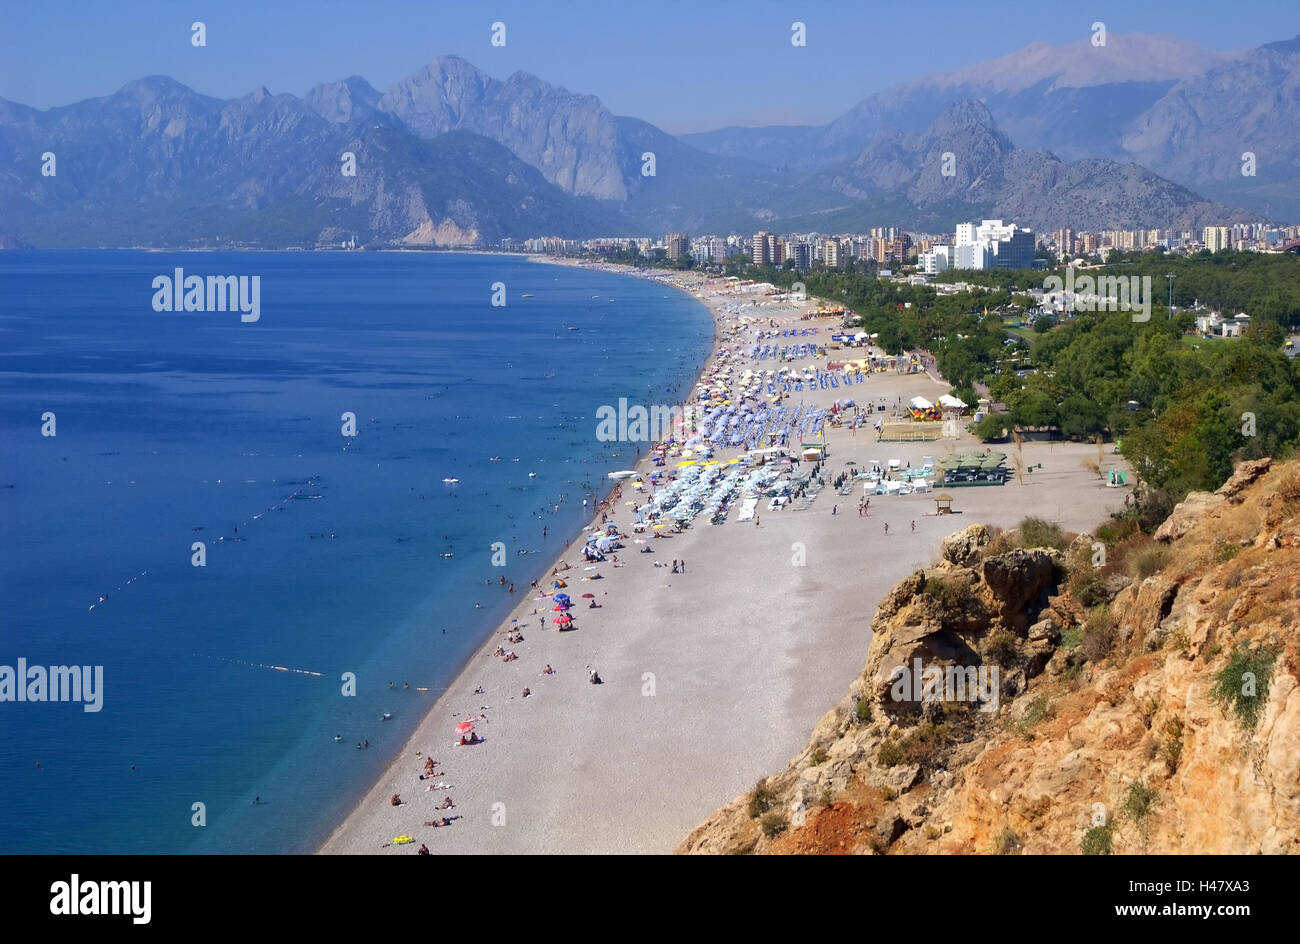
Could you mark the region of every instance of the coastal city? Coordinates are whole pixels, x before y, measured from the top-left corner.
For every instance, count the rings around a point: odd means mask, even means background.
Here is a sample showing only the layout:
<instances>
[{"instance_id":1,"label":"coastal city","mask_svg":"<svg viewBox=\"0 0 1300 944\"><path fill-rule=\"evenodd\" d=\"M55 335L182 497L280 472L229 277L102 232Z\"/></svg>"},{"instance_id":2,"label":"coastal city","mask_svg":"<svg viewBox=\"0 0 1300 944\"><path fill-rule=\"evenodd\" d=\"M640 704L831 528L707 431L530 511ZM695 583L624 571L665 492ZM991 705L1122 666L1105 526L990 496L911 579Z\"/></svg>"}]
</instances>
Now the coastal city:
<instances>
[{"instance_id":1,"label":"coastal city","mask_svg":"<svg viewBox=\"0 0 1300 944\"><path fill-rule=\"evenodd\" d=\"M862 264L884 276L893 274L889 267L912 267L914 276L934 275L952 269L1030 269L1046 267L1050 262L1080 259L1104 263L1113 251L1164 252L1181 256L1226 250L1300 253L1300 225L1285 226L1258 222L1203 227L1199 232L1160 229L1078 232L1066 227L1041 236L1013 222L987 220L959 224L952 234L909 233L892 226L872 228L867 234L782 234L768 233L693 236L676 232L659 238L645 237L566 239L560 237L502 238L499 249L557 256L602 256L636 253L647 261L667 262L682 266L724 266L739 259L802 271L818 268L851 270Z\"/></svg>"}]
</instances>

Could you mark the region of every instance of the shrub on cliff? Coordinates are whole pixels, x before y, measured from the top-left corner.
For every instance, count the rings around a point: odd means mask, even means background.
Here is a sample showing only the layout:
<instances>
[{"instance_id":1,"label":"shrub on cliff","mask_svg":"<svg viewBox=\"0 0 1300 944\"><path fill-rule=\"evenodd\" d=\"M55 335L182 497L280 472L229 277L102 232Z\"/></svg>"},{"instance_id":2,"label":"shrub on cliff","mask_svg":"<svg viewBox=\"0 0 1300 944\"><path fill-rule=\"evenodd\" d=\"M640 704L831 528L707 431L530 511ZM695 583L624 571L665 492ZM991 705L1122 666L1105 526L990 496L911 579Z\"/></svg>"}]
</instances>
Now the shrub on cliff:
<instances>
[{"instance_id":1,"label":"shrub on cliff","mask_svg":"<svg viewBox=\"0 0 1300 944\"><path fill-rule=\"evenodd\" d=\"M1086 832L1081 843L1081 852L1085 855L1113 855L1113 843L1112 839L1113 823L1108 822L1104 825L1091 827Z\"/></svg>"},{"instance_id":2,"label":"shrub on cliff","mask_svg":"<svg viewBox=\"0 0 1300 944\"><path fill-rule=\"evenodd\" d=\"M1042 547L1064 549L1064 539L1060 528L1056 525L1036 517L1025 517L1017 527L1020 537L1020 546L1027 548Z\"/></svg>"},{"instance_id":3,"label":"shrub on cliff","mask_svg":"<svg viewBox=\"0 0 1300 944\"><path fill-rule=\"evenodd\" d=\"M1135 552L1128 560L1130 572L1133 577L1140 580L1152 576L1165 568L1172 556L1172 551L1165 545L1153 544Z\"/></svg>"},{"instance_id":4,"label":"shrub on cliff","mask_svg":"<svg viewBox=\"0 0 1300 944\"><path fill-rule=\"evenodd\" d=\"M1253 729L1257 721L1260 708L1267 699L1271 676L1277 653L1266 649L1250 650L1239 647L1233 654L1224 668L1216 674L1210 695L1226 711L1234 712L1244 728Z\"/></svg>"},{"instance_id":5,"label":"shrub on cliff","mask_svg":"<svg viewBox=\"0 0 1300 944\"><path fill-rule=\"evenodd\" d=\"M1071 571L1067 586L1068 591L1073 599L1083 606L1090 607L1106 602L1109 595L1105 580L1098 569L1092 566L1090 560L1085 558L1077 562Z\"/></svg>"},{"instance_id":6,"label":"shrub on cliff","mask_svg":"<svg viewBox=\"0 0 1300 944\"><path fill-rule=\"evenodd\" d=\"M1091 662L1099 661L1109 654L1114 644L1115 635L1114 624L1106 605L1098 605L1091 610L1084 624L1081 644L1084 657Z\"/></svg>"},{"instance_id":7,"label":"shrub on cliff","mask_svg":"<svg viewBox=\"0 0 1300 944\"><path fill-rule=\"evenodd\" d=\"M772 838L784 831L788 825L785 815L781 811L773 810L763 814L760 820L760 824L763 834L768 838Z\"/></svg>"},{"instance_id":8,"label":"shrub on cliff","mask_svg":"<svg viewBox=\"0 0 1300 944\"><path fill-rule=\"evenodd\" d=\"M1023 846L1019 836L1009 827L1004 827L995 838L993 852L998 855L1009 855L1020 851Z\"/></svg>"},{"instance_id":9,"label":"shrub on cliff","mask_svg":"<svg viewBox=\"0 0 1300 944\"><path fill-rule=\"evenodd\" d=\"M1003 666L1010 665L1019 655L1018 636L1006 630L998 630L989 635L986 642L985 649L986 657L993 662Z\"/></svg>"},{"instance_id":10,"label":"shrub on cliff","mask_svg":"<svg viewBox=\"0 0 1300 944\"><path fill-rule=\"evenodd\" d=\"M920 592L931 596L947 610L959 610L964 608L971 596L970 587L959 580L927 577L922 585Z\"/></svg>"},{"instance_id":11,"label":"shrub on cliff","mask_svg":"<svg viewBox=\"0 0 1300 944\"><path fill-rule=\"evenodd\" d=\"M774 802L774 798L765 778L758 781L749 798L747 809L750 818L758 818L769 810Z\"/></svg>"}]
</instances>

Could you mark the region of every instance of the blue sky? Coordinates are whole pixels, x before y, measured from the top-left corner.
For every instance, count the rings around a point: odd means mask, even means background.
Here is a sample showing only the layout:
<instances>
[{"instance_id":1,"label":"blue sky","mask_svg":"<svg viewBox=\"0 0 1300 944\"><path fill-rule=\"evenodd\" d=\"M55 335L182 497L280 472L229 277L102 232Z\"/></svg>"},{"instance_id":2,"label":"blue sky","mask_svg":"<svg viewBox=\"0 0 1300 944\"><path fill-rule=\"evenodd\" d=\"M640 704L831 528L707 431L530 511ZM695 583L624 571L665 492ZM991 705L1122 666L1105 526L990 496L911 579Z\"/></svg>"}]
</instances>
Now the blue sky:
<instances>
[{"instance_id":1,"label":"blue sky","mask_svg":"<svg viewBox=\"0 0 1300 944\"><path fill-rule=\"evenodd\" d=\"M1104 21L1110 33L1144 32L1174 34L1214 50L1245 49L1300 34L1300 4L1287 0L1229 4L1199 0L1059 3L1052 0L930 0L924 3L882 3L875 0L680 0L458 0L350 0L259 0L119 0L60 0L41 3L0 0L0 97L43 108L106 94L143 75L166 74L205 94L233 99L259 86L300 95L319 82L359 74L381 90L441 54L458 54L500 79L521 68L575 91L597 95L617 114L635 115L676 133L735 124L825 123L871 93L897 82L1001 56L1035 41L1060 44L1086 37L1094 20ZM797 19L807 23L808 45L800 50L790 44L790 24ZM197 19L207 24L208 47L199 49L190 44L190 24ZM507 46L490 46L490 23L506 22Z\"/></svg>"}]
</instances>

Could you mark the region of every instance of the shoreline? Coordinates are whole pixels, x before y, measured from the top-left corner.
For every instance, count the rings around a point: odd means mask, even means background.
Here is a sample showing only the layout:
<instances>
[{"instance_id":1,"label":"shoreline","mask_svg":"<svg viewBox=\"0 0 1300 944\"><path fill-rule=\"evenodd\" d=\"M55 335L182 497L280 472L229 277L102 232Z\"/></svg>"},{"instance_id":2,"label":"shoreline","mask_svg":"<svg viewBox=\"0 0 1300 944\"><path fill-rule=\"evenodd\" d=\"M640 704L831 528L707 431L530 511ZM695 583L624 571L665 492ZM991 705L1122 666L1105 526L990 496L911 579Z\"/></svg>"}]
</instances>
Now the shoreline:
<instances>
[{"instance_id":1,"label":"shoreline","mask_svg":"<svg viewBox=\"0 0 1300 944\"><path fill-rule=\"evenodd\" d=\"M699 517L689 529L650 542L664 569L653 569L628 538L621 563L600 565L600 582L580 582L581 564L565 571L574 592L595 590L600 609L576 608L576 632L556 633L544 622L552 614L548 599L528 592L438 697L374 785L320 846L319 853L415 853L418 842L438 853L670 852L695 825L798 751L815 723L861 669L876 601L899 579L931 560L942 537L970 523L1015 524L1030 494L1007 487L959 490L962 518L938 518L929 495L874 498L864 520L834 490L803 510L761 511L753 529L731 517L719 528ZM722 291L725 281L655 278L628 266L600 265L607 271L647 278L693 293L714 320L714 339L700 378L708 378L725 346L738 367L747 341L730 332L756 296ZM922 455L973 447L975 442L876 443L869 427L860 436L845 429L827 430L830 475L845 468L845 460L905 456L919 464ZM1091 528L1124 495L1102 488L1067 492L1055 518L1076 530ZM949 386L923 373L873 375L853 395L892 400ZM1085 484L1077 457L1093 450L1047 444L1030 452L1054 467L1025 486ZM756 304L749 328L767 328L768 315L780 313L783 323L818 304L813 298L764 313ZM470 717L485 741L470 747L452 746L454 725ZM629 527L617 484L605 498L623 532ZM492 655L495 646L518 645L519 659L504 664ZM418 777L426 758L439 761L432 783ZM449 829L420 826L444 815L458 816ZM516 626L524 629L522 644L496 639ZM585 665L595 666L606 684L588 685ZM888 538L877 530L887 513L898 525ZM550 565L579 555L571 540ZM666 567L679 556L692 564L679 575ZM600 523L600 501L578 539ZM649 449L632 467L644 474L652 463ZM835 391L809 391L801 400L827 400ZM416 838L410 846L391 843L400 834ZM556 676L541 676L543 665L554 665ZM441 811L448 795L456 806Z\"/></svg>"},{"instance_id":2,"label":"shoreline","mask_svg":"<svg viewBox=\"0 0 1300 944\"><path fill-rule=\"evenodd\" d=\"M689 287L649 275L633 266L610 263L590 265L569 257L527 254L522 257L535 264L592 269L653 282L673 288L688 295L703 306L708 313L712 328L708 351L698 372L691 382L690 390L694 391L707 372L719 349L721 333L717 313ZM527 598L522 598L503 620L495 623L493 631L451 676L451 683L441 688L432 705L426 710L402 749L386 766L377 783L381 783L392 774L416 735L442 705L449 693L465 682L483 648L517 617L509 615L527 608ZM540 587L582 540L600 514L621 496L621 482L614 482L602 493L593 490L593 514L571 535L566 537L563 548L542 570L537 580ZM331 829L325 840L317 844L315 853L324 854L350 821L359 815L366 800L376 787L372 786L342 820ZM647 448L643 455L639 455L631 468L646 478L653 467L651 449ZM518 256L522 254L501 252L487 253L461 251L457 254ZM696 280L701 286L711 280L697 276ZM403 252L412 250L385 250Z\"/></svg>"}]
</instances>

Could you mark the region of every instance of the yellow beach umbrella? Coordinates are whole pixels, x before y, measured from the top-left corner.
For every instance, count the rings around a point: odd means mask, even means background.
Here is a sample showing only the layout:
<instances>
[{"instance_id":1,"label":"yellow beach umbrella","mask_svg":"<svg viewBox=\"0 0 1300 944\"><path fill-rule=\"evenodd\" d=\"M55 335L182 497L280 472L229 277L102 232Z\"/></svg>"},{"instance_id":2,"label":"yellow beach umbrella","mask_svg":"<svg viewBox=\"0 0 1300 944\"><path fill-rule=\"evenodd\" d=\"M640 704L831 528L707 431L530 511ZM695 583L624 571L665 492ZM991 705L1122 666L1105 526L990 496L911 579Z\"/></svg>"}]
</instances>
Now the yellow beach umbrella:
<instances>
[{"instance_id":1,"label":"yellow beach umbrella","mask_svg":"<svg viewBox=\"0 0 1300 944\"><path fill-rule=\"evenodd\" d=\"M692 460L677 463L675 468L681 468L688 467L696 465L696 461Z\"/></svg>"}]
</instances>

